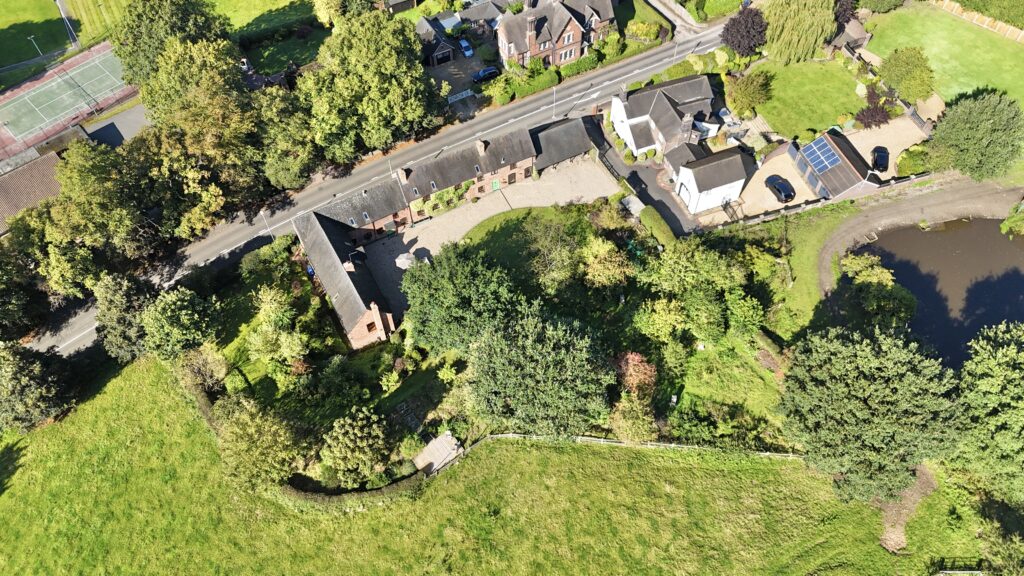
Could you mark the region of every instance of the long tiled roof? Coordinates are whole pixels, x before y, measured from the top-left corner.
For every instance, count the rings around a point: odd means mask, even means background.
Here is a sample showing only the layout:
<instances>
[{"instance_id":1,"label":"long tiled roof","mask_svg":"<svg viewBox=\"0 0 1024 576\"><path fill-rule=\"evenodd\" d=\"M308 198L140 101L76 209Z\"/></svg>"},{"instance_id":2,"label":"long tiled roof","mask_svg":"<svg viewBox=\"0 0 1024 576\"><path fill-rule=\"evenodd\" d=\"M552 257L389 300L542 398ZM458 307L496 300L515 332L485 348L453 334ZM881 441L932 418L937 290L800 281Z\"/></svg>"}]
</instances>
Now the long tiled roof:
<instances>
[{"instance_id":1,"label":"long tiled roof","mask_svg":"<svg viewBox=\"0 0 1024 576\"><path fill-rule=\"evenodd\" d=\"M50 152L7 173L0 176L0 235L6 234L9 229L7 220L26 208L34 206L46 199L54 197L60 192L60 186L55 177L55 169L59 159L56 153Z\"/></svg>"},{"instance_id":2,"label":"long tiled roof","mask_svg":"<svg viewBox=\"0 0 1024 576\"><path fill-rule=\"evenodd\" d=\"M733 147L713 153L703 158L698 159L685 165L685 169L692 171L698 190L705 191L739 181L745 181L757 170L753 157L736 147Z\"/></svg>"},{"instance_id":3,"label":"long tiled roof","mask_svg":"<svg viewBox=\"0 0 1024 576\"><path fill-rule=\"evenodd\" d=\"M515 15L508 14L503 17L499 27L507 40L515 45L518 52L526 52L528 45L529 26L532 18L537 43L556 40L571 20L576 21L578 25L585 29L588 22L595 18L598 22L610 21L615 17L611 0L541 0L537 7L527 9Z\"/></svg>"},{"instance_id":4,"label":"long tiled roof","mask_svg":"<svg viewBox=\"0 0 1024 576\"><path fill-rule=\"evenodd\" d=\"M482 155L478 148L478 143L473 143L445 153L434 159L403 169L409 182L403 186L407 198L411 200L475 179L478 175L475 167L480 166L480 174L485 174L532 157L536 154L528 132L524 130L517 130L499 136L482 140L484 149Z\"/></svg>"},{"instance_id":5,"label":"long tiled roof","mask_svg":"<svg viewBox=\"0 0 1024 576\"><path fill-rule=\"evenodd\" d=\"M568 119L530 130L531 136L537 154L534 165L536 170L541 170L565 160L579 156L594 148L594 143L589 135L583 119Z\"/></svg>"}]
</instances>

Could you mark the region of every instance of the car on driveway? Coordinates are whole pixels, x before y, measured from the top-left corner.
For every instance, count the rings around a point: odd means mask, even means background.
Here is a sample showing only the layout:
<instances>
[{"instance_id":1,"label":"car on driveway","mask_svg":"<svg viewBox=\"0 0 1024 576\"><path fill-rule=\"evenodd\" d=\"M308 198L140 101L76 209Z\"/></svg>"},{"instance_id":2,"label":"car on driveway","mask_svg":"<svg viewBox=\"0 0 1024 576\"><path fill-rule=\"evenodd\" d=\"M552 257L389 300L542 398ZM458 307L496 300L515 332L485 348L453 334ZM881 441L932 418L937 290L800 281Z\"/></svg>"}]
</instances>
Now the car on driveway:
<instances>
[{"instance_id":1,"label":"car on driveway","mask_svg":"<svg viewBox=\"0 0 1024 576\"><path fill-rule=\"evenodd\" d=\"M467 58L471 58L474 54L473 48L468 41L464 39L459 39L459 45L463 54Z\"/></svg>"},{"instance_id":2,"label":"car on driveway","mask_svg":"<svg viewBox=\"0 0 1024 576\"><path fill-rule=\"evenodd\" d=\"M795 198L796 193L792 185L785 179L777 175L773 175L766 179L765 184L772 192L781 203L789 203Z\"/></svg>"},{"instance_id":3,"label":"car on driveway","mask_svg":"<svg viewBox=\"0 0 1024 576\"><path fill-rule=\"evenodd\" d=\"M889 166L889 152L887 148L879 146L874 148L871 153L872 157L872 169L880 173L887 171Z\"/></svg>"},{"instance_id":4,"label":"car on driveway","mask_svg":"<svg viewBox=\"0 0 1024 576\"><path fill-rule=\"evenodd\" d=\"M472 77L473 82L478 84L495 78L499 76L500 72L496 67L488 66L474 73Z\"/></svg>"}]
</instances>

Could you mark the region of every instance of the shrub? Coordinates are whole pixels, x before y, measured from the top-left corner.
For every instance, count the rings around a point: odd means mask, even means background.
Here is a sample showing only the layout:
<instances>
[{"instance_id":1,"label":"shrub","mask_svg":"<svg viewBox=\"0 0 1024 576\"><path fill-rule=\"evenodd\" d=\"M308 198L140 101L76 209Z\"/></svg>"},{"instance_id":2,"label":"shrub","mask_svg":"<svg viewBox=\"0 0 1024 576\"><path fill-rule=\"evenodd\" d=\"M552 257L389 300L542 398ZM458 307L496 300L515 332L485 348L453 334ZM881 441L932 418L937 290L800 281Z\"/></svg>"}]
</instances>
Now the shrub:
<instances>
[{"instance_id":1,"label":"shrub","mask_svg":"<svg viewBox=\"0 0 1024 576\"><path fill-rule=\"evenodd\" d=\"M902 153L897 160L897 176L909 176L933 170L932 163L928 149L923 146L914 146Z\"/></svg>"},{"instance_id":2,"label":"shrub","mask_svg":"<svg viewBox=\"0 0 1024 576\"><path fill-rule=\"evenodd\" d=\"M475 50L485 64L497 64L499 61L499 56L497 50L490 44L483 44Z\"/></svg>"},{"instance_id":3,"label":"shrub","mask_svg":"<svg viewBox=\"0 0 1024 576\"><path fill-rule=\"evenodd\" d=\"M636 158L631 150L627 150L623 155L624 162L628 165L632 165L636 162Z\"/></svg>"},{"instance_id":4,"label":"shrub","mask_svg":"<svg viewBox=\"0 0 1024 576\"><path fill-rule=\"evenodd\" d=\"M322 467L326 478L348 488L355 488L382 470L387 456L385 437L384 419L369 407L353 407L348 415L335 421L333 428L324 438L325 444L320 452Z\"/></svg>"},{"instance_id":5,"label":"shrub","mask_svg":"<svg viewBox=\"0 0 1024 576\"><path fill-rule=\"evenodd\" d=\"M902 98L912 103L916 101L928 98L934 90L934 74L922 49L917 47L897 48L888 56L879 68L879 74L885 83L896 90Z\"/></svg>"},{"instance_id":6,"label":"shrub","mask_svg":"<svg viewBox=\"0 0 1024 576\"><path fill-rule=\"evenodd\" d=\"M656 149L652 149L647 151L645 155L647 160L650 160L654 158L657 154L658 153Z\"/></svg>"},{"instance_id":7,"label":"shrub","mask_svg":"<svg viewBox=\"0 0 1024 576\"><path fill-rule=\"evenodd\" d=\"M559 84L559 78L558 73L552 69L546 70L525 81L516 83L514 91L516 98L522 98L527 96ZM530 62L541 62L538 58Z\"/></svg>"},{"instance_id":8,"label":"shrub","mask_svg":"<svg viewBox=\"0 0 1024 576\"><path fill-rule=\"evenodd\" d=\"M876 13L885 13L896 9L904 4L904 0L859 0L859 7L864 8Z\"/></svg>"},{"instance_id":9,"label":"shrub","mask_svg":"<svg viewBox=\"0 0 1024 576\"><path fill-rule=\"evenodd\" d=\"M218 430L218 440L222 458L227 466L230 475L244 485L251 488L282 483L292 473L292 464L298 453L297 445L293 433L283 421L251 399L240 394L229 396L215 405L214 412Z\"/></svg>"},{"instance_id":10,"label":"shrub","mask_svg":"<svg viewBox=\"0 0 1024 576\"><path fill-rule=\"evenodd\" d=\"M812 129L807 129L803 131L798 135L797 140L803 144L807 144L814 140L817 136L817 132Z\"/></svg>"},{"instance_id":11,"label":"shrub","mask_svg":"<svg viewBox=\"0 0 1024 576\"><path fill-rule=\"evenodd\" d=\"M163 359L170 360L185 350L199 346L204 342L211 339L212 331L210 320L214 315L215 306L200 297L190 290L179 287L160 294L142 313L142 324L145 329L145 348Z\"/></svg>"},{"instance_id":12,"label":"shrub","mask_svg":"<svg viewBox=\"0 0 1024 576\"><path fill-rule=\"evenodd\" d=\"M772 75L763 71L755 71L736 79L730 76L726 77L726 93L729 104L736 113L742 116L749 116L753 114L757 107L765 103L771 98L772 84Z\"/></svg>"},{"instance_id":13,"label":"shrub","mask_svg":"<svg viewBox=\"0 0 1024 576\"><path fill-rule=\"evenodd\" d=\"M673 65L660 74L659 78L659 82L663 82L676 79L682 78L693 75L697 72L691 63L687 61L683 61Z\"/></svg>"},{"instance_id":14,"label":"shrub","mask_svg":"<svg viewBox=\"0 0 1024 576\"><path fill-rule=\"evenodd\" d=\"M661 245L666 246L675 241L676 237L669 226L653 206L645 206L641 211L639 219L641 223Z\"/></svg>"},{"instance_id":15,"label":"shrub","mask_svg":"<svg viewBox=\"0 0 1024 576\"><path fill-rule=\"evenodd\" d=\"M198 348L186 351L178 357L174 367L174 373L180 384L188 390L196 391L213 392L224 389L224 381L229 370L228 362L212 343L206 343Z\"/></svg>"},{"instance_id":16,"label":"shrub","mask_svg":"<svg viewBox=\"0 0 1024 576\"><path fill-rule=\"evenodd\" d=\"M627 39L637 40L648 43L657 40L659 33L660 25L635 19L627 24L625 31Z\"/></svg>"},{"instance_id":17,"label":"shrub","mask_svg":"<svg viewBox=\"0 0 1024 576\"><path fill-rule=\"evenodd\" d=\"M515 2L510 2L507 6L507 11L512 14L518 14L523 11L524 7L524 1L517 1Z\"/></svg>"},{"instance_id":18,"label":"shrub","mask_svg":"<svg viewBox=\"0 0 1024 576\"><path fill-rule=\"evenodd\" d=\"M295 241L295 235L288 234L277 237L272 243L244 255L241 260L239 266L240 272L244 280L249 283L260 282L270 280L277 282L284 278L289 272L289 259L292 253L292 247Z\"/></svg>"},{"instance_id":19,"label":"shrub","mask_svg":"<svg viewBox=\"0 0 1024 576\"><path fill-rule=\"evenodd\" d=\"M562 78L568 78L597 68L599 64L598 55L596 52L592 52L587 55L575 61L561 67L560 71Z\"/></svg>"},{"instance_id":20,"label":"shrub","mask_svg":"<svg viewBox=\"0 0 1024 576\"><path fill-rule=\"evenodd\" d=\"M620 440L630 443L650 441L656 439L653 410L649 400L633 394L625 393L613 409L609 419L612 430Z\"/></svg>"}]
</instances>

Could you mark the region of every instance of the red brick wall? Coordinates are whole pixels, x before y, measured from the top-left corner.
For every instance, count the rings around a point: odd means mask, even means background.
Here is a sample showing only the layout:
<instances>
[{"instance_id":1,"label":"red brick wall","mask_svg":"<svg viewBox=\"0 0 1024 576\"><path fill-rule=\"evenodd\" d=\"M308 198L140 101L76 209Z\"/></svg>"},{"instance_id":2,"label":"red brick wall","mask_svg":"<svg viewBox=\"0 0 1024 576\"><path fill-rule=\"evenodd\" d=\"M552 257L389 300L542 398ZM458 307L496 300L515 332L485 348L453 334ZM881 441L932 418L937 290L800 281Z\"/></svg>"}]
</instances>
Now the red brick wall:
<instances>
[{"instance_id":1,"label":"red brick wall","mask_svg":"<svg viewBox=\"0 0 1024 576\"><path fill-rule=\"evenodd\" d=\"M394 331L394 323L391 314L382 312L375 302L359 321L359 326L346 334L352 349L360 349L375 343L386 340L389 334ZM372 324L373 330L369 329Z\"/></svg>"}]
</instances>

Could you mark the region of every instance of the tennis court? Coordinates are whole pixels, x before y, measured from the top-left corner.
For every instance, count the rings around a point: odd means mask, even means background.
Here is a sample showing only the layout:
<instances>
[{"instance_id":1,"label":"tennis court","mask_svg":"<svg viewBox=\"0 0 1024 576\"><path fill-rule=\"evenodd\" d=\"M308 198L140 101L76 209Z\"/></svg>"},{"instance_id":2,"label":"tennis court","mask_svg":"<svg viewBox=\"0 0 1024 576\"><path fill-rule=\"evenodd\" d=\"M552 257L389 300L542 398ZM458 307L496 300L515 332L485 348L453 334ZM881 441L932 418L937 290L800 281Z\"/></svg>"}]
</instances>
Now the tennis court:
<instances>
[{"instance_id":1,"label":"tennis court","mask_svg":"<svg viewBox=\"0 0 1024 576\"><path fill-rule=\"evenodd\" d=\"M57 71L51 79L27 92L18 95L0 105L0 122L16 140L21 140L35 132L39 132L80 112L86 112L99 107L101 102L124 88L121 63L110 50L92 58L80 65L68 70Z\"/></svg>"}]
</instances>

